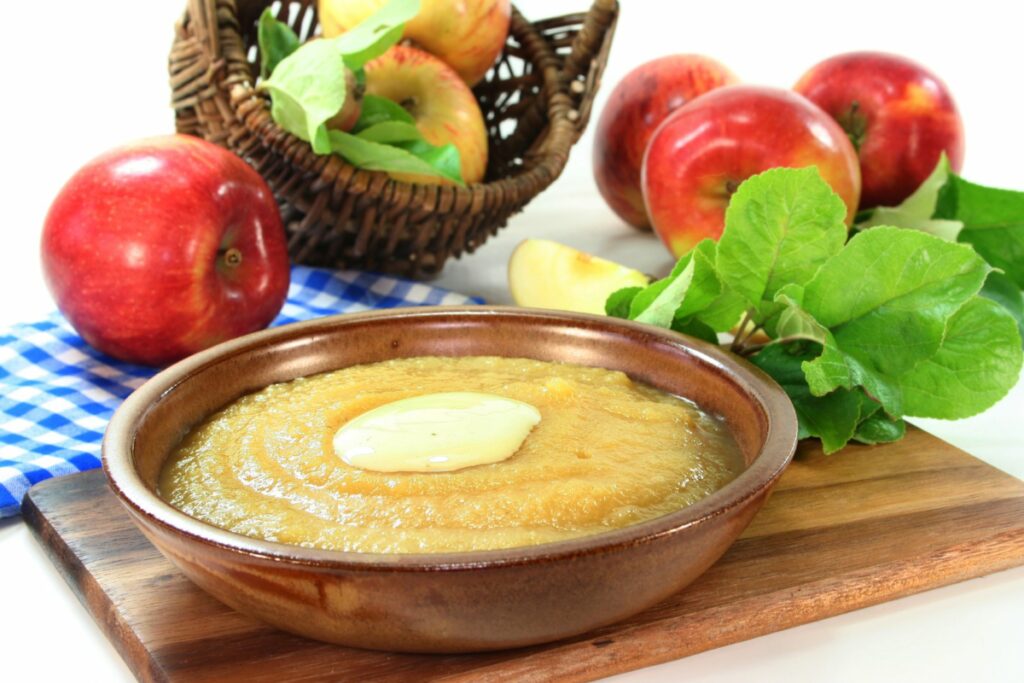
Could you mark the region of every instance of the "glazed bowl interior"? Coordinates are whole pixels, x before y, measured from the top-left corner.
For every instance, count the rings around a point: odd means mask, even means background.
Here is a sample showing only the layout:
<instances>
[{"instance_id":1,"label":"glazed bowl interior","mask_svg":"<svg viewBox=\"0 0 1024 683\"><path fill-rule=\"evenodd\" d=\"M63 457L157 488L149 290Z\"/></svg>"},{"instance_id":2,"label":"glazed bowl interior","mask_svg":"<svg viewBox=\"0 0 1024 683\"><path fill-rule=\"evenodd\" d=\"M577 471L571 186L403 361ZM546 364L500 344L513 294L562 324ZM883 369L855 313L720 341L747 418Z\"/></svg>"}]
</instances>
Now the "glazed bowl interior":
<instances>
[{"instance_id":1,"label":"glazed bowl interior","mask_svg":"<svg viewBox=\"0 0 1024 683\"><path fill-rule=\"evenodd\" d=\"M112 419L103 442L104 466L113 489L143 533L196 583L234 608L300 635L358 647L423 652L467 652L513 647L554 640L620 620L676 592L706 570L745 528L790 460L796 445L796 416L786 394L762 372L715 346L656 328L605 317L503 307L429 308L336 316L264 331L214 347L164 370L129 397ZM272 384L364 363L415 356L483 356L488 355L562 362L622 371L633 379L696 402L703 410L724 417L748 465L735 480L692 505L657 518L612 531L547 544L466 552L377 554L323 550L260 540L220 529L178 511L155 494L160 472L169 455L193 426L237 398Z\"/></svg>"}]
</instances>

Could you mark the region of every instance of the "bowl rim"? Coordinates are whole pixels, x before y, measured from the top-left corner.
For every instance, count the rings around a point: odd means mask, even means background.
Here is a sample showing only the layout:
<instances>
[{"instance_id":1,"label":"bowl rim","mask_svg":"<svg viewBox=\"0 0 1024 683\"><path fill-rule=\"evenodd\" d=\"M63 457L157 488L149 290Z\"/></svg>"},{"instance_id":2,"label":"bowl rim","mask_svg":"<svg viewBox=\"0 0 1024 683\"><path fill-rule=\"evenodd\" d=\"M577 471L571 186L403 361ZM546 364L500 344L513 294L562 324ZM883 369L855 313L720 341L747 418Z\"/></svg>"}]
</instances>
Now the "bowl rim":
<instances>
[{"instance_id":1,"label":"bowl rim","mask_svg":"<svg viewBox=\"0 0 1024 683\"><path fill-rule=\"evenodd\" d=\"M646 544L665 536L677 534L738 507L771 487L791 461L797 445L797 420L794 408L784 391L772 378L748 362L711 343L657 327L606 316L510 306L484 306L480 305L397 308L333 315L267 329L218 344L163 369L134 391L117 409L108 426L102 442L102 465L112 490L133 516L186 539L259 560L332 570L445 571L500 567L552 561ZM173 507L145 485L132 463L135 429L152 407L188 379L225 360L268 346L274 346L341 326L382 319L407 320L455 315L473 319L497 315L508 318L540 319L540 324L584 324L646 336L668 344L721 372L760 405L767 422L767 435L753 462L731 482L686 508L622 528L556 542L498 549L431 553L372 553L318 549L257 539L208 524Z\"/></svg>"}]
</instances>

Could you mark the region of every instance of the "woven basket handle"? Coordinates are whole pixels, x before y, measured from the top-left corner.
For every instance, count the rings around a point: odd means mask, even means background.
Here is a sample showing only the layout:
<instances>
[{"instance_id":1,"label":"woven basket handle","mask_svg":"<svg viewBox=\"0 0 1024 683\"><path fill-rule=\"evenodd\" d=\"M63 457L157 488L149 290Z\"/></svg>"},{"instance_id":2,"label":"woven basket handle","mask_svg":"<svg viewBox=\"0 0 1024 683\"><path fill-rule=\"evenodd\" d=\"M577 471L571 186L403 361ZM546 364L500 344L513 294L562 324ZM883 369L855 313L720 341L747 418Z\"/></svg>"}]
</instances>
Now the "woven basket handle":
<instances>
[{"instance_id":1,"label":"woven basket handle","mask_svg":"<svg viewBox=\"0 0 1024 683\"><path fill-rule=\"evenodd\" d=\"M172 91L172 106L175 112L175 126L178 132L196 135L220 143L226 134L223 125L215 125L230 109L225 106L227 96L218 86L223 77L218 20L218 3L226 0L188 0L185 13L176 25L176 38L170 57L170 83Z\"/></svg>"},{"instance_id":2,"label":"woven basket handle","mask_svg":"<svg viewBox=\"0 0 1024 683\"><path fill-rule=\"evenodd\" d=\"M190 31L199 44L203 46L209 57L220 54L219 43L219 35L217 19L217 0L188 0L187 5Z\"/></svg>"},{"instance_id":3,"label":"woven basket handle","mask_svg":"<svg viewBox=\"0 0 1024 683\"><path fill-rule=\"evenodd\" d=\"M581 28L574 38L570 52L565 59L563 67L563 74L576 107L572 118L577 130L577 140L584 131L591 115L592 107L608 57L619 13L619 0L595 0L585 16Z\"/></svg>"}]
</instances>

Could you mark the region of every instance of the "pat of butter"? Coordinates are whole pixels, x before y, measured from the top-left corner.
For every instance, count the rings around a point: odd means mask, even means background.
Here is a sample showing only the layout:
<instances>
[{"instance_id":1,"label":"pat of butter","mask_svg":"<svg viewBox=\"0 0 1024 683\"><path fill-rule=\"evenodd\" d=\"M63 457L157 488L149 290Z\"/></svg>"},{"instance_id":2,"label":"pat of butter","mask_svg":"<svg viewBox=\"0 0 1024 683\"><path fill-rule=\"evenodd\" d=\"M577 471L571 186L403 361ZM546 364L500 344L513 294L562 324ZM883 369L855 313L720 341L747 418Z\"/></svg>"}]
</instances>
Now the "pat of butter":
<instances>
[{"instance_id":1,"label":"pat of butter","mask_svg":"<svg viewBox=\"0 0 1024 683\"><path fill-rule=\"evenodd\" d=\"M349 421L338 430L333 439L334 452L346 463L357 468L381 472L444 472L505 460L515 453L542 416L533 405L491 394L470 392L431 393L381 405Z\"/></svg>"}]
</instances>

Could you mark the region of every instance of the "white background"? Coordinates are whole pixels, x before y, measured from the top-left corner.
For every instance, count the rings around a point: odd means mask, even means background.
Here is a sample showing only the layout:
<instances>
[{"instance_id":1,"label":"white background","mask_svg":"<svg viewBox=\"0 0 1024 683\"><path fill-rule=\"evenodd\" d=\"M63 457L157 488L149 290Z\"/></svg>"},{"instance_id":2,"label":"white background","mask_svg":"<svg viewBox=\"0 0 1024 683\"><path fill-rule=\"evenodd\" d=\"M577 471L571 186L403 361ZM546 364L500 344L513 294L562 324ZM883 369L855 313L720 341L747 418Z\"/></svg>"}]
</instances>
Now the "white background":
<instances>
[{"instance_id":1,"label":"white background","mask_svg":"<svg viewBox=\"0 0 1024 683\"><path fill-rule=\"evenodd\" d=\"M0 229L0 325L39 317L53 307L40 277L37 250L40 227L49 204L63 182L85 161L121 141L173 131L165 69L173 26L185 0L107 0L101 3L64 1L7 3L0 125L5 140L0 184L5 212ZM673 52L698 52L717 57L746 81L787 87L819 59L858 48L898 52L921 61L945 79L959 103L967 131L966 177L978 182L1024 190L1021 69L1020 30L1022 15L1011 3L975 0L946 9L939 3L859 2L684 2L623 0L623 13L606 77L604 96L626 71L646 60ZM622 676L620 680L778 681L953 680L1024 681L1024 569L1016 569ZM0 521L0 671L4 680L128 680L130 674L28 534L20 520ZM669 265L668 255L652 237L638 234L621 225L604 205L592 184L589 134L579 143L562 178L475 255L449 265L437 284L506 303L505 266L510 249L527 236L546 236L654 273ZM957 423L926 422L927 429L1024 479L1024 389L1020 386L987 414ZM583 9L587 0L523 0L518 5L532 19Z\"/></svg>"}]
</instances>

